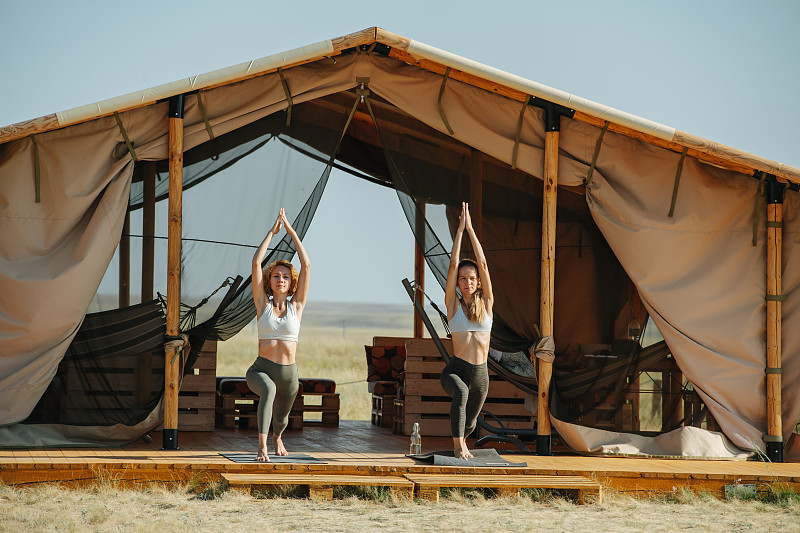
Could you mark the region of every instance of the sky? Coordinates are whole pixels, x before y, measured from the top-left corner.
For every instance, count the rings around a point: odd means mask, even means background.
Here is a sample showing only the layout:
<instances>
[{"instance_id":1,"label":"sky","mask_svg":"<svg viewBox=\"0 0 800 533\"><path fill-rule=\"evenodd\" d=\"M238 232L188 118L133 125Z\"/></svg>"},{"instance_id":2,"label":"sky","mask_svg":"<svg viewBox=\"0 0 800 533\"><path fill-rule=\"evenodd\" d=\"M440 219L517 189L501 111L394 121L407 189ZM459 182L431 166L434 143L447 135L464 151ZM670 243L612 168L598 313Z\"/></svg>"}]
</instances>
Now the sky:
<instances>
[{"instance_id":1,"label":"sky","mask_svg":"<svg viewBox=\"0 0 800 533\"><path fill-rule=\"evenodd\" d=\"M133 4L77 0L0 0L0 34L6 50L0 57L0 127L181 79L375 26L500 69L662 124L800 168L800 59L800 4L797 0L623 1L482 1L438 2L434 0L397 2L309 1L304 2L141 0ZM413 239L394 192L334 173L304 242L314 263L311 300L392 303L408 303L399 280L413 275ZM346 232L352 240L375 244L365 251L344 248L331 230ZM342 292L342 280L352 275L353 263L359 265L358 280ZM377 214L386 222L380 228L364 222ZM442 293L431 287L433 298ZM341 208L358 203L360 208Z\"/></svg>"}]
</instances>

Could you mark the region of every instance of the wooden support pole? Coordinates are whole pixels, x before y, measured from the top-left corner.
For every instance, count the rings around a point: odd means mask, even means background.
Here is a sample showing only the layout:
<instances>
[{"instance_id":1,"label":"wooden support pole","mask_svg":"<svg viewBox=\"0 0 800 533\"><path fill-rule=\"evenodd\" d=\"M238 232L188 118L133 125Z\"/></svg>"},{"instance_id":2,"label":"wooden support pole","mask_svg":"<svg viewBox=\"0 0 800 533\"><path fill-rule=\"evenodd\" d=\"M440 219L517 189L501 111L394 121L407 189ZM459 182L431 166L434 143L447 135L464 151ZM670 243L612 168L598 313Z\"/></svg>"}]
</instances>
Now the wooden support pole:
<instances>
[{"instance_id":1,"label":"wooden support pole","mask_svg":"<svg viewBox=\"0 0 800 533\"><path fill-rule=\"evenodd\" d=\"M152 300L154 296L154 268L155 202L155 188L156 166L154 161L147 161L143 163L143 186L142 257L142 276L141 301L146 302Z\"/></svg>"},{"instance_id":2,"label":"wooden support pole","mask_svg":"<svg viewBox=\"0 0 800 533\"><path fill-rule=\"evenodd\" d=\"M415 240L415 249L414 278L416 282L419 293L416 295L420 302L424 304L424 297L422 293L424 289L425 265L424 251L420 247L417 240ZM423 200L418 198L416 203L417 207L415 215L415 236L425 235L425 204ZM425 329L421 314L414 312L414 338L423 338Z\"/></svg>"},{"instance_id":3,"label":"wooden support pole","mask_svg":"<svg viewBox=\"0 0 800 533\"><path fill-rule=\"evenodd\" d=\"M781 344L782 326L782 314L780 296L782 292L782 210L783 192L782 185L772 178L767 181L768 192L767 211L767 303L767 319L766 330L767 334L766 359L767 435L763 436L766 444L768 460L775 462L783 462L783 448L781 376L782 362Z\"/></svg>"},{"instance_id":4,"label":"wooden support pole","mask_svg":"<svg viewBox=\"0 0 800 533\"><path fill-rule=\"evenodd\" d=\"M180 334L181 254L182 220L182 185L183 163L183 94L171 98L169 113L169 179L167 289L166 331L168 337L174 338ZM169 347L165 352L164 435L164 449L178 449L178 400L180 381L181 357L176 357L175 348Z\"/></svg>"},{"instance_id":5,"label":"wooden support pole","mask_svg":"<svg viewBox=\"0 0 800 533\"><path fill-rule=\"evenodd\" d=\"M130 211L126 208L122 234L118 248L119 252L119 308L130 306Z\"/></svg>"},{"instance_id":6,"label":"wooden support pole","mask_svg":"<svg viewBox=\"0 0 800 533\"><path fill-rule=\"evenodd\" d=\"M545 151L544 174L541 271L540 302L540 328L542 337L553 335L554 291L556 222L559 131L545 132ZM549 391L552 374L552 363L539 359L538 364L538 384L539 392L537 418L537 455L551 455L551 429L549 403Z\"/></svg>"},{"instance_id":7,"label":"wooden support pole","mask_svg":"<svg viewBox=\"0 0 800 533\"><path fill-rule=\"evenodd\" d=\"M477 150L471 150L470 159L470 193L469 198L470 216L472 220L475 233L479 241L482 242L482 208L483 160L483 154Z\"/></svg>"}]
</instances>

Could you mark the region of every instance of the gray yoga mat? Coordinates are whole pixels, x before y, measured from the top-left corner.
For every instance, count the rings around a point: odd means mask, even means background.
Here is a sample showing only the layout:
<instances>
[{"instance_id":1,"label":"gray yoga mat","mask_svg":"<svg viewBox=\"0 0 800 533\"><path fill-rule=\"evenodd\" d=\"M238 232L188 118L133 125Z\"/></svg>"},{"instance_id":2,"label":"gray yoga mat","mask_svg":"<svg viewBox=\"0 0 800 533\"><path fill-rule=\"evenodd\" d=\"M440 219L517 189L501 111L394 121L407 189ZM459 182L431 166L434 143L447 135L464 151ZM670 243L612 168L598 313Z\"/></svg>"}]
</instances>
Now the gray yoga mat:
<instances>
[{"instance_id":1,"label":"gray yoga mat","mask_svg":"<svg viewBox=\"0 0 800 533\"><path fill-rule=\"evenodd\" d=\"M484 467L527 467L527 462L515 463L502 458L494 448L488 449L480 449L470 450L474 457L469 459L459 459L454 456L454 452L451 450L431 452L426 454L407 455L405 456L418 461L439 466L461 466Z\"/></svg>"},{"instance_id":2,"label":"gray yoga mat","mask_svg":"<svg viewBox=\"0 0 800 533\"><path fill-rule=\"evenodd\" d=\"M310 464L327 464L325 462L306 454L291 454L287 456L281 456L269 454L270 463L274 464L279 463ZM242 463L265 464L265 463L256 463L256 453L219 453L224 457L237 463Z\"/></svg>"}]
</instances>

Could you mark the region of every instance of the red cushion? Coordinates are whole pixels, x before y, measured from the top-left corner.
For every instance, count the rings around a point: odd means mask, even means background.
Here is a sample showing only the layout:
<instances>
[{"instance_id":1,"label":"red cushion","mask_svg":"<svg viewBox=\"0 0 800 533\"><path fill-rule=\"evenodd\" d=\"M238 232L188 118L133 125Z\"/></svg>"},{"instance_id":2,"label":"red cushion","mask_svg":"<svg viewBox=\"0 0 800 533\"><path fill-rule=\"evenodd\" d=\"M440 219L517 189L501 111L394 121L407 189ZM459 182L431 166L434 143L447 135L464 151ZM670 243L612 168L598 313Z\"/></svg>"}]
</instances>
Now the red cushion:
<instances>
[{"instance_id":1,"label":"red cushion","mask_svg":"<svg viewBox=\"0 0 800 533\"><path fill-rule=\"evenodd\" d=\"M329 393L334 393L336 389L336 384L334 380L319 378L300 378L300 392L305 394L320 393L318 394Z\"/></svg>"},{"instance_id":2,"label":"red cushion","mask_svg":"<svg viewBox=\"0 0 800 533\"><path fill-rule=\"evenodd\" d=\"M368 375L367 382L380 381L397 381L404 369L406 355L404 346L365 346Z\"/></svg>"}]
</instances>

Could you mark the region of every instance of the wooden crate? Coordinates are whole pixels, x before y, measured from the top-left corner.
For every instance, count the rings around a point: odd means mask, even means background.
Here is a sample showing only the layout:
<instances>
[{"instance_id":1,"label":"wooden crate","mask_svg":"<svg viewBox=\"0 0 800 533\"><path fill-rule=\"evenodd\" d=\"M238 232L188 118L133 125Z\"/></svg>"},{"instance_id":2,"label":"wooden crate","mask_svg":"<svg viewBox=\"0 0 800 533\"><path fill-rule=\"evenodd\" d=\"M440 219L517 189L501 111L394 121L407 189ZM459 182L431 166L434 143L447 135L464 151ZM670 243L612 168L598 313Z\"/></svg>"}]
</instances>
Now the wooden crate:
<instances>
[{"instance_id":1,"label":"wooden crate","mask_svg":"<svg viewBox=\"0 0 800 533\"><path fill-rule=\"evenodd\" d=\"M393 422L392 426L393 434L403 435L404 411L404 400L395 399L393 402Z\"/></svg>"},{"instance_id":2,"label":"wooden crate","mask_svg":"<svg viewBox=\"0 0 800 533\"><path fill-rule=\"evenodd\" d=\"M216 427L246 429L253 428L257 428L257 412L259 397L253 393L244 397L237 392L224 394L217 392L216 399L216 408L215 423Z\"/></svg>"},{"instance_id":3,"label":"wooden crate","mask_svg":"<svg viewBox=\"0 0 800 533\"><path fill-rule=\"evenodd\" d=\"M337 427L339 423L340 398L339 393L304 393L298 396L289 417L302 415L302 425L314 425L328 427ZM308 414L315 414L319 412L319 419L315 415L309 416L305 416Z\"/></svg>"},{"instance_id":4,"label":"wooden crate","mask_svg":"<svg viewBox=\"0 0 800 533\"><path fill-rule=\"evenodd\" d=\"M201 350L191 372L182 378L178 404L178 426L180 430L189 431L213 431L215 419L217 341L206 341Z\"/></svg>"},{"instance_id":5,"label":"wooden crate","mask_svg":"<svg viewBox=\"0 0 800 533\"><path fill-rule=\"evenodd\" d=\"M406 367L404 387L405 393L403 408L403 435L409 435L414 422L419 422L421 434L431 436L450 436L450 413L451 399L441 387L440 376L445 364L432 339L415 339L406 341ZM484 408L494 414L507 428L524 429L532 429L535 415L524 408L525 393L514 385L502 379L490 370L490 385ZM443 342L448 352L452 354L452 342L444 338Z\"/></svg>"},{"instance_id":6,"label":"wooden crate","mask_svg":"<svg viewBox=\"0 0 800 533\"><path fill-rule=\"evenodd\" d=\"M396 396L394 395L380 395L372 394L372 405L371 422L372 424L380 427L389 428L393 427L394 403Z\"/></svg>"}]
</instances>

